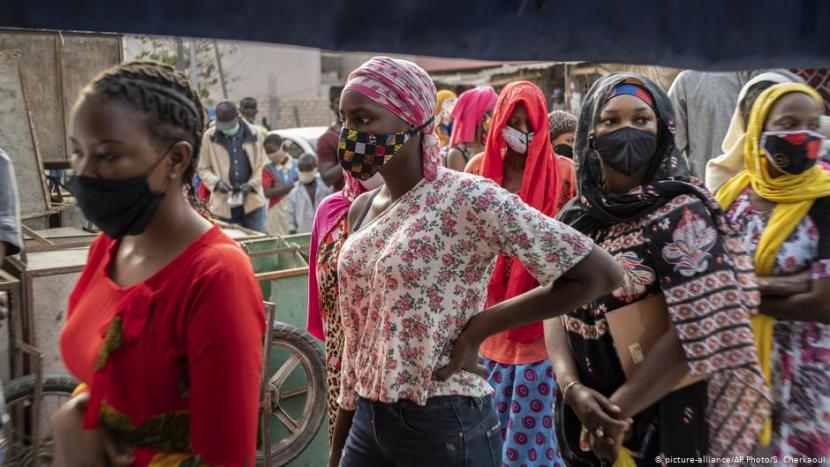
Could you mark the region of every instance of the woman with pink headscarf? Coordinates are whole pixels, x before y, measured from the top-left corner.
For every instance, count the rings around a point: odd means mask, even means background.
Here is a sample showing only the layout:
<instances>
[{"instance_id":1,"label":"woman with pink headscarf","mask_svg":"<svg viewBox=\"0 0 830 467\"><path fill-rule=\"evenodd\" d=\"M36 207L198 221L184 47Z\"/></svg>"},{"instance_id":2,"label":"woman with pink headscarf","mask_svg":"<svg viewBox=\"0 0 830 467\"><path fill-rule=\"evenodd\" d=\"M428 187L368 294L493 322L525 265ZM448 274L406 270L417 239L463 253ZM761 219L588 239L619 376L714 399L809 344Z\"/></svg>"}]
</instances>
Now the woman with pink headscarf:
<instances>
[{"instance_id":1,"label":"woman with pink headscarf","mask_svg":"<svg viewBox=\"0 0 830 467\"><path fill-rule=\"evenodd\" d=\"M451 115L454 120L445 167L463 172L468 162L476 155L484 151L488 128L489 118L496 104L498 96L494 89L489 86L475 88L462 93L455 104Z\"/></svg>"},{"instance_id":2,"label":"woman with pink headscarf","mask_svg":"<svg viewBox=\"0 0 830 467\"><path fill-rule=\"evenodd\" d=\"M348 212L350 233L340 252L337 268L340 312L344 336L340 395L329 465L342 467L385 466L501 466L501 428L491 400L492 391L478 362L478 346L486 337L518 326L558 316L616 288L622 276L613 259L583 235L533 209L491 181L438 166L438 141L434 131L435 87L426 72L412 62L376 56L350 75L339 105L343 125L337 154L342 167L353 177L366 181L379 172L386 184L357 198ZM519 258L541 287L485 309L488 282L498 255Z\"/></svg>"}]
</instances>

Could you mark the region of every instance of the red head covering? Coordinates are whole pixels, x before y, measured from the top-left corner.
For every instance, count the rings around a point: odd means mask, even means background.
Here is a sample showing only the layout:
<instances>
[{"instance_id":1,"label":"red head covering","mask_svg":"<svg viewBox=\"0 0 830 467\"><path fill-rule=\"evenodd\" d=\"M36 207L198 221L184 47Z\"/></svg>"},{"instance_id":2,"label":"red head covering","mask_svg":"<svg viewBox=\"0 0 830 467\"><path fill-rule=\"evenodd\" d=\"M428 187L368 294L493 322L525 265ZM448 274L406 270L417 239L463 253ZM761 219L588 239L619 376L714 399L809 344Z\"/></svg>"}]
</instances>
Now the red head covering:
<instances>
[{"instance_id":1,"label":"red head covering","mask_svg":"<svg viewBox=\"0 0 830 467\"><path fill-rule=\"evenodd\" d=\"M493 125L488 135L482 169L482 175L502 185L506 144L501 134L518 104L521 103L527 111L529 122L535 135L529 146L522 184L519 196L524 202L550 217L555 217L557 210L557 198L560 191L558 168L550 141L549 123L545 98L540 88L527 81L509 83L502 92L497 102L493 117ZM498 303L528 291L538 286L537 282L517 259L499 257L488 290L488 306ZM543 335L542 323L533 323L508 331L507 335L511 340L524 342L539 338Z\"/></svg>"},{"instance_id":2,"label":"red head covering","mask_svg":"<svg viewBox=\"0 0 830 467\"><path fill-rule=\"evenodd\" d=\"M449 146L452 147L459 143L465 143L474 141L477 127L481 124L486 113L493 110L498 99L498 95L492 87L487 86L471 89L462 93L456 102L451 115L453 119L453 126Z\"/></svg>"}]
</instances>

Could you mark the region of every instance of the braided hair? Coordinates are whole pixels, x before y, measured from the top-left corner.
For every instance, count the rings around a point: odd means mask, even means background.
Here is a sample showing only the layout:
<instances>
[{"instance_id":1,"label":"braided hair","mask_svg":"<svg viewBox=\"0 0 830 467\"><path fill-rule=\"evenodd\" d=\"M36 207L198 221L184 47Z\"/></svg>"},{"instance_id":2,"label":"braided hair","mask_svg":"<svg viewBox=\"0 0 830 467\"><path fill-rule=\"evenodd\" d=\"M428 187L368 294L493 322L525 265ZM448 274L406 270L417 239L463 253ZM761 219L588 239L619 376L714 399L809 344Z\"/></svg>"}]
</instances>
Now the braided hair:
<instances>
[{"instance_id":1,"label":"braided hair","mask_svg":"<svg viewBox=\"0 0 830 467\"><path fill-rule=\"evenodd\" d=\"M200 152L200 148L205 127L205 111L196 91L185 76L172 67L152 61L131 61L112 67L98 75L82 92L76 107L86 99L94 96L118 100L132 107L143 114L146 127L159 146L169 145L179 141L187 141L193 148L190 165L183 174L183 179L190 192Z\"/></svg>"}]
</instances>

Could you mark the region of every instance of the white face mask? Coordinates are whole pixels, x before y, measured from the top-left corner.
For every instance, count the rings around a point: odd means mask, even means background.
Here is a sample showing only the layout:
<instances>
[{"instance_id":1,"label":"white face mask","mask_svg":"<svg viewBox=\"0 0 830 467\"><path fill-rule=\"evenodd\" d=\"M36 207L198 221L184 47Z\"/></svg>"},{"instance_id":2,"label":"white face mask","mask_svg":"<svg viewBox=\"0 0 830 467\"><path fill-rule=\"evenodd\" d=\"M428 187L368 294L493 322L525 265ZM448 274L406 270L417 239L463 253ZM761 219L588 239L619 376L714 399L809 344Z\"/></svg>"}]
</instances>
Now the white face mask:
<instances>
[{"instance_id":1,"label":"white face mask","mask_svg":"<svg viewBox=\"0 0 830 467\"><path fill-rule=\"evenodd\" d=\"M299 181L303 184L310 184L316 179L318 171L316 168L312 170L307 172L301 171L298 172L299 177Z\"/></svg>"},{"instance_id":2,"label":"white face mask","mask_svg":"<svg viewBox=\"0 0 830 467\"><path fill-rule=\"evenodd\" d=\"M223 133L228 136L232 136L236 135L241 127L241 123L237 123L234 127L226 130L222 130Z\"/></svg>"},{"instance_id":3,"label":"white face mask","mask_svg":"<svg viewBox=\"0 0 830 467\"><path fill-rule=\"evenodd\" d=\"M525 133L510 126L506 126L502 129L501 134L508 146L515 152L519 154L527 154L528 148L534 137L534 132Z\"/></svg>"},{"instance_id":4,"label":"white face mask","mask_svg":"<svg viewBox=\"0 0 830 467\"><path fill-rule=\"evenodd\" d=\"M383 178L379 172L373 175L372 177L367 180L358 180L361 185L368 191L371 191L376 189L385 184L385 182Z\"/></svg>"}]
</instances>

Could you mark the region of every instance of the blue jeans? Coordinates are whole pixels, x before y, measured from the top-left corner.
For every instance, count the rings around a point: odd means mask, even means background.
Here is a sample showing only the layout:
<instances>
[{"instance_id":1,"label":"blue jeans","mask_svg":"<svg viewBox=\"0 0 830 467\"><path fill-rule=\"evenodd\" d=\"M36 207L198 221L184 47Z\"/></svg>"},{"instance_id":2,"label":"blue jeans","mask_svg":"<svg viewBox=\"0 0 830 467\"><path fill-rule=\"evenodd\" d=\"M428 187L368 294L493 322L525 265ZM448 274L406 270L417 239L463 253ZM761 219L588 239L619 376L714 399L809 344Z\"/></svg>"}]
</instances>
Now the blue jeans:
<instances>
[{"instance_id":1,"label":"blue jeans","mask_svg":"<svg viewBox=\"0 0 830 467\"><path fill-rule=\"evenodd\" d=\"M266 232L267 214L267 205L245 214L243 206L231 208L231 218L224 218L218 217L219 220L232 224L240 225L245 228L264 233Z\"/></svg>"},{"instance_id":2,"label":"blue jeans","mask_svg":"<svg viewBox=\"0 0 830 467\"><path fill-rule=\"evenodd\" d=\"M429 399L424 407L409 401L387 404L358 399L358 407L343 452L340 467L495 467L500 467L502 445L499 422L490 397L442 396Z\"/></svg>"}]
</instances>

